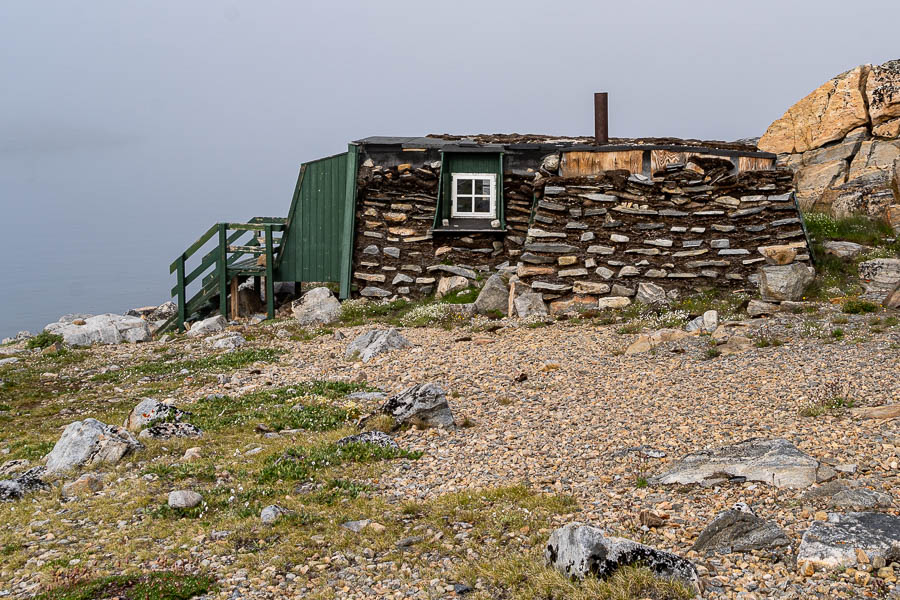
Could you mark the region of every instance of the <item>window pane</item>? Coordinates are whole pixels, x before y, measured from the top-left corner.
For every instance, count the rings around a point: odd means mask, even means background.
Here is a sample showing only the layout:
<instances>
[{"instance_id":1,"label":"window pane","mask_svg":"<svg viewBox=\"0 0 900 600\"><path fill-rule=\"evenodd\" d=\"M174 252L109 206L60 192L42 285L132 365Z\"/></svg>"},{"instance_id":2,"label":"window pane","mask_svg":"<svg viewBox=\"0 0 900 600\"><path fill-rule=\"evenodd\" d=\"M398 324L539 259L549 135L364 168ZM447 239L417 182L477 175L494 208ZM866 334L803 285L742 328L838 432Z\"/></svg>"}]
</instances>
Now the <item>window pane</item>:
<instances>
[{"instance_id":1,"label":"window pane","mask_svg":"<svg viewBox=\"0 0 900 600\"><path fill-rule=\"evenodd\" d=\"M457 194L472 194L473 180L469 179L457 179Z\"/></svg>"},{"instance_id":2,"label":"window pane","mask_svg":"<svg viewBox=\"0 0 900 600\"><path fill-rule=\"evenodd\" d=\"M490 201L489 197L475 197L475 212L480 213L490 213Z\"/></svg>"},{"instance_id":3,"label":"window pane","mask_svg":"<svg viewBox=\"0 0 900 600\"><path fill-rule=\"evenodd\" d=\"M472 212L472 197L457 197L457 212Z\"/></svg>"},{"instance_id":4,"label":"window pane","mask_svg":"<svg viewBox=\"0 0 900 600\"><path fill-rule=\"evenodd\" d=\"M490 195L490 181L486 179L477 179L474 183L474 193L482 195Z\"/></svg>"}]
</instances>

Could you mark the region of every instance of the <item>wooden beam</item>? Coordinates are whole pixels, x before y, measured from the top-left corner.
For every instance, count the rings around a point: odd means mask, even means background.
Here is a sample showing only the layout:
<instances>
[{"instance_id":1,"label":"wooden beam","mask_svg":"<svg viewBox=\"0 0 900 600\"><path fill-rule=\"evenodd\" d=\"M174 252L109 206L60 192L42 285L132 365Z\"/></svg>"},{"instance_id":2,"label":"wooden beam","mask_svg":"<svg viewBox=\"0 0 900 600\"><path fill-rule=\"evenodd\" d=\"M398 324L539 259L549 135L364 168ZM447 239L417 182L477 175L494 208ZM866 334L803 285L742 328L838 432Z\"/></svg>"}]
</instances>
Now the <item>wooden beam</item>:
<instances>
[{"instance_id":1,"label":"wooden beam","mask_svg":"<svg viewBox=\"0 0 900 600\"><path fill-rule=\"evenodd\" d=\"M225 224L218 224L219 230L219 258L217 268L217 274L219 286L219 295L220 313L227 321L228 317L227 294L228 290L227 271L227 229Z\"/></svg>"},{"instance_id":2,"label":"wooden beam","mask_svg":"<svg viewBox=\"0 0 900 600\"><path fill-rule=\"evenodd\" d=\"M273 279L274 273L272 225L265 225L266 269L266 293L267 319L274 319L275 315L274 299L274 283Z\"/></svg>"},{"instance_id":3,"label":"wooden beam","mask_svg":"<svg viewBox=\"0 0 900 600\"><path fill-rule=\"evenodd\" d=\"M240 317L239 294L239 287L240 283L239 278L236 276L231 279L230 285L231 287L231 314L234 319Z\"/></svg>"},{"instance_id":4,"label":"wooden beam","mask_svg":"<svg viewBox=\"0 0 900 600\"><path fill-rule=\"evenodd\" d=\"M630 150L626 151L602 152L564 152L560 169L560 175L564 177L594 175L604 171L615 170L626 170L633 174L641 174L643 169L643 150Z\"/></svg>"},{"instance_id":5,"label":"wooden beam","mask_svg":"<svg viewBox=\"0 0 900 600\"><path fill-rule=\"evenodd\" d=\"M177 276L177 302L178 306L177 321L177 326L180 331L184 331L185 327L186 294L185 285L185 258L182 254L176 262Z\"/></svg>"}]
</instances>

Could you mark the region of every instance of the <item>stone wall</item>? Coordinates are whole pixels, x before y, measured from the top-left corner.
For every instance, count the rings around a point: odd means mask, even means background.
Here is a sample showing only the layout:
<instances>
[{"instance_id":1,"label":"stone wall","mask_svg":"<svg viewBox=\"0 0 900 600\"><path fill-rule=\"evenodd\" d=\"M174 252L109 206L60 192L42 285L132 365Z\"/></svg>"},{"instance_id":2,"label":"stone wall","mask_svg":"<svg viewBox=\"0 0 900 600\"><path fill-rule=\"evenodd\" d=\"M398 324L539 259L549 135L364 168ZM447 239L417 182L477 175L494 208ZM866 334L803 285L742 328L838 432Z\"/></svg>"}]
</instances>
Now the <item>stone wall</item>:
<instances>
[{"instance_id":1,"label":"stone wall","mask_svg":"<svg viewBox=\"0 0 900 600\"><path fill-rule=\"evenodd\" d=\"M497 232L454 234L431 233L437 202L440 161L426 155L418 161L393 165L396 161L386 157L379 165L371 156L363 162L358 175L357 204L352 280L361 296L377 298L395 296L417 298L433 294L442 275L462 276L474 281L480 272L494 271L508 265L510 260L520 253L527 231L533 195L532 182L535 174L509 172L504 174L504 193L507 233Z\"/></svg>"},{"instance_id":2,"label":"stone wall","mask_svg":"<svg viewBox=\"0 0 900 600\"><path fill-rule=\"evenodd\" d=\"M729 161L707 157L687 165L674 166L650 178L621 171L609 171L594 177L548 178L520 259L517 273L523 284L564 310L571 302L595 306L601 296L633 296L641 283L655 285L646 289L674 293L714 287L751 288L757 268L766 261L758 248L773 245L795 244L800 250L798 260L808 260L805 237L792 194L792 173L787 170L751 171L732 175Z\"/></svg>"}]
</instances>

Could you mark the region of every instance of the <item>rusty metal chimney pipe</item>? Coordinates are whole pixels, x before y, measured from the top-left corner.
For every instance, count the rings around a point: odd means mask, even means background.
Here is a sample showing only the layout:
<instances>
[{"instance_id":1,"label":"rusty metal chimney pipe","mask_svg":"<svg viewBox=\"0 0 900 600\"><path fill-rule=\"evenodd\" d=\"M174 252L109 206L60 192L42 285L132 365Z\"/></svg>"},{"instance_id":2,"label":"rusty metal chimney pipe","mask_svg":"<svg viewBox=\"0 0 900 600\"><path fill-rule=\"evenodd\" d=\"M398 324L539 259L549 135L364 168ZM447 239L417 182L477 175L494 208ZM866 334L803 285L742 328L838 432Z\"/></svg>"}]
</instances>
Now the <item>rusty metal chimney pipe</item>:
<instances>
[{"instance_id":1,"label":"rusty metal chimney pipe","mask_svg":"<svg viewBox=\"0 0 900 600\"><path fill-rule=\"evenodd\" d=\"M594 94L594 109L595 131L595 141L597 145L603 145L607 144L609 140L608 123L608 92L599 92Z\"/></svg>"}]
</instances>

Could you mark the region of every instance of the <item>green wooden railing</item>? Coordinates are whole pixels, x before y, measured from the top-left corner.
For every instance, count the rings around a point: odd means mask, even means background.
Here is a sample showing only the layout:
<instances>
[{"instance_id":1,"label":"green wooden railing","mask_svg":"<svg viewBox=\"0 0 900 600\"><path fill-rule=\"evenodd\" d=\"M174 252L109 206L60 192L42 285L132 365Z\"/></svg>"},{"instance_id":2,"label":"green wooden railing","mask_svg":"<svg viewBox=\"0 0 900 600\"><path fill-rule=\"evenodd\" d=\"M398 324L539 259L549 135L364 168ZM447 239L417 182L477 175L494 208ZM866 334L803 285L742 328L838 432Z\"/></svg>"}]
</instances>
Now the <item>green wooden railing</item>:
<instances>
[{"instance_id":1,"label":"green wooden railing","mask_svg":"<svg viewBox=\"0 0 900 600\"><path fill-rule=\"evenodd\" d=\"M280 237L276 239L275 234L286 230L286 218L255 217L246 223L217 223L211 227L170 264L170 273L176 273L176 284L171 290L171 296L177 299L177 313L164 323L158 331L165 332L175 327L183 331L186 318L218 294L220 313L228 319L228 287L232 278L246 276L265 277L267 313L269 319L274 318L274 272L281 257ZM217 245L205 254L194 268L187 272L187 261L217 235ZM192 297L187 299L187 287L202 276L200 290ZM257 256L265 256L265 265L258 265Z\"/></svg>"}]
</instances>

